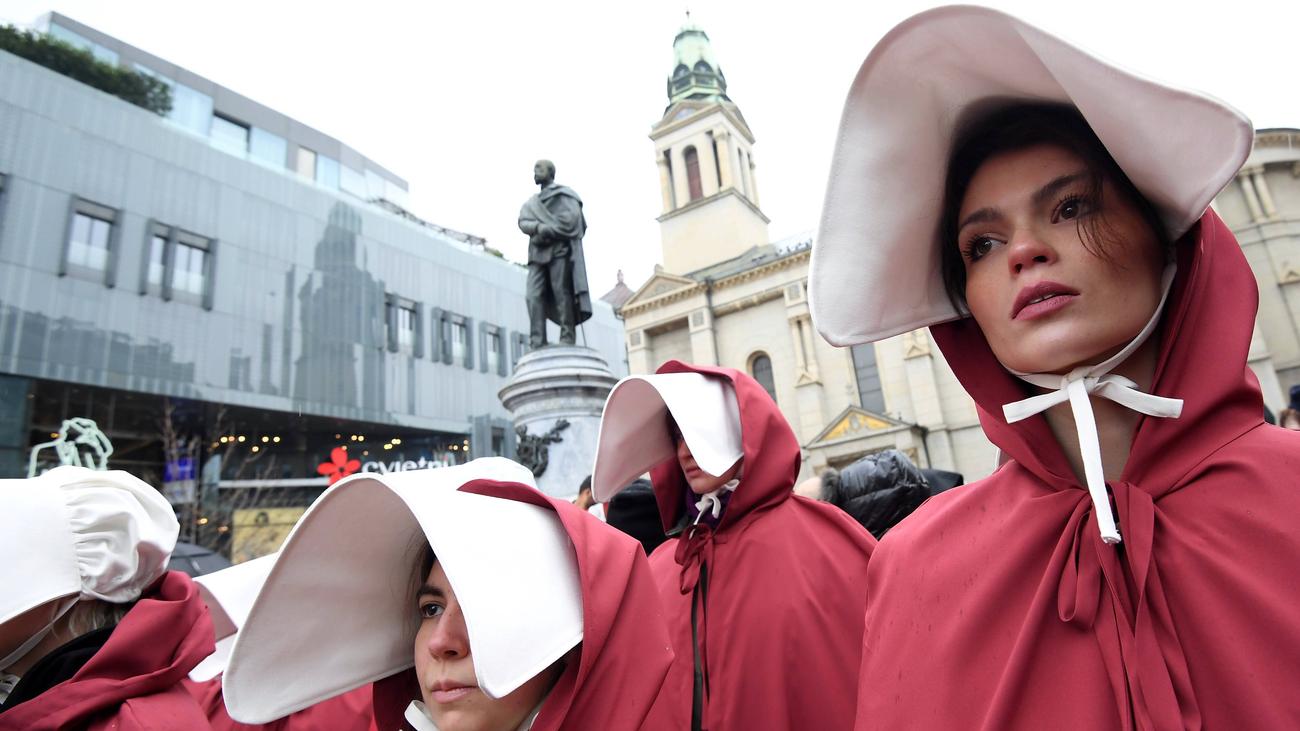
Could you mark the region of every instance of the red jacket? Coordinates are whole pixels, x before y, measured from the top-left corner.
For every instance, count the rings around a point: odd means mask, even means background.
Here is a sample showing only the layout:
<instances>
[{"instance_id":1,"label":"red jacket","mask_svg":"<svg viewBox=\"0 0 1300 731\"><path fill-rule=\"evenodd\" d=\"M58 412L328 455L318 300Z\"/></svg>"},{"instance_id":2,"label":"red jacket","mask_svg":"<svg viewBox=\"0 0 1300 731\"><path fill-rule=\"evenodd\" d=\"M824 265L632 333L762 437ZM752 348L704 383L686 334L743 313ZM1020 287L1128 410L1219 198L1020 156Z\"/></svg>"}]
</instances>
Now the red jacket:
<instances>
[{"instance_id":1,"label":"red jacket","mask_svg":"<svg viewBox=\"0 0 1300 731\"><path fill-rule=\"evenodd\" d=\"M1023 387L997 363L973 319L932 327L932 332L958 377L977 403L984 431L1011 459L990 477L935 497L882 540L867 577L869 600L857 728L1078 729L1300 729L1300 620L1300 585L1295 580L1300 558L1300 488L1300 434L1264 424L1258 383L1246 366L1257 301L1255 280L1235 239L1217 215L1210 211L1178 245L1178 275L1165 311L1152 394L1184 399L1181 418L1142 418L1121 478L1110 483L1123 541L1117 548L1102 543L1087 490L1074 475L1042 415L1008 426L1000 406L1025 397Z\"/></svg>"},{"instance_id":2,"label":"red jacket","mask_svg":"<svg viewBox=\"0 0 1300 731\"><path fill-rule=\"evenodd\" d=\"M214 650L213 626L195 584L185 574L171 570L150 587L114 629L103 647L70 679L0 715L0 731L54 731L63 729L167 731L209 728L206 715L182 684L189 671Z\"/></svg>"},{"instance_id":3,"label":"red jacket","mask_svg":"<svg viewBox=\"0 0 1300 731\"><path fill-rule=\"evenodd\" d=\"M213 731L369 731L375 729L372 717L372 695L370 686L366 685L309 707L286 717L266 724L244 724L231 719L225 706L221 683L222 675L203 682L185 681L185 686L204 710Z\"/></svg>"},{"instance_id":4,"label":"red jacket","mask_svg":"<svg viewBox=\"0 0 1300 731\"><path fill-rule=\"evenodd\" d=\"M701 525L659 546L649 559L667 611L676 657L648 728L691 729L696 650L706 679L701 727L710 731L804 729L826 731L852 728L866 596L864 577L876 540L839 508L792 495L801 460L800 447L790 427L767 393L750 377L733 369L698 367L669 360L658 373L695 372L728 379L736 391L741 421L744 458L740 483L730 497L715 531ZM675 528L685 512L688 486L675 457L650 472L665 531ZM692 638L692 606L696 609L695 643Z\"/></svg>"},{"instance_id":5,"label":"red jacket","mask_svg":"<svg viewBox=\"0 0 1300 731\"><path fill-rule=\"evenodd\" d=\"M524 485L481 480L465 484L461 490L524 502L555 510L575 548L582 592L584 631L579 660L568 665L544 701L530 731L634 731L640 728L659 691L672 658L664 616L640 543L566 501L555 499ZM407 670L374 683L374 712L377 729L386 730L408 728L402 716L410 702L421 697L414 670Z\"/></svg>"}]
</instances>

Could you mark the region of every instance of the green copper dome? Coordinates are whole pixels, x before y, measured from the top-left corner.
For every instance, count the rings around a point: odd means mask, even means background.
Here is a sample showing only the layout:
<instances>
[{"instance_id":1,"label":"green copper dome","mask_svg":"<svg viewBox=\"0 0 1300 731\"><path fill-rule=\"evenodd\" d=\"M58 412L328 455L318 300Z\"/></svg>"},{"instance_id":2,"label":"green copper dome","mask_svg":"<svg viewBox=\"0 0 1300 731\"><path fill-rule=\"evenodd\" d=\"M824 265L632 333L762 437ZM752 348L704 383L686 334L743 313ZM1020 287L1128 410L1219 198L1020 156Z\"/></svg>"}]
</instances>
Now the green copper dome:
<instances>
[{"instance_id":1,"label":"green copper dome","mask_svg":"<svg viewBox=\"0 0 1300 731\"><path fill-rule=\"evenodd\" d=\"M730 101L726 94L726 79L715 56L708 36L701 28L690 21L689 17L675 37L673 49L673 69L667 81L669 104L688 99L719 101Z\"/></svg>"}]
</instances>

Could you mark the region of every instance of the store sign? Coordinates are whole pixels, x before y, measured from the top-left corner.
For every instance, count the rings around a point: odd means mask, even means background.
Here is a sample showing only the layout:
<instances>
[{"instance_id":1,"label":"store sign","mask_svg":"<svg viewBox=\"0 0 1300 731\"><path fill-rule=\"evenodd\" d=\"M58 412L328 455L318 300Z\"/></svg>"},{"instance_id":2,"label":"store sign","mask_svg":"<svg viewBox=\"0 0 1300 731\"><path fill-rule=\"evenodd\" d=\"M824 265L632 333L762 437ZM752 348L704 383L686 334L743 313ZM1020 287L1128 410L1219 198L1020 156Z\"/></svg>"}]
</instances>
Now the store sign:
<instances>
[{"instance_id":1,"label":"store sign","mask_svg":"<svg viewBox=\"0 0 1300 731\"><path fill-rule=\"evenodd\" d=\"M361 471L366 472L383 474L443 467L450 465L446 460L429 460L422 457L416 461L408 460L404 461L398 460L390 462L369 461L362 464Z\"/></svg>"}]
</instances>

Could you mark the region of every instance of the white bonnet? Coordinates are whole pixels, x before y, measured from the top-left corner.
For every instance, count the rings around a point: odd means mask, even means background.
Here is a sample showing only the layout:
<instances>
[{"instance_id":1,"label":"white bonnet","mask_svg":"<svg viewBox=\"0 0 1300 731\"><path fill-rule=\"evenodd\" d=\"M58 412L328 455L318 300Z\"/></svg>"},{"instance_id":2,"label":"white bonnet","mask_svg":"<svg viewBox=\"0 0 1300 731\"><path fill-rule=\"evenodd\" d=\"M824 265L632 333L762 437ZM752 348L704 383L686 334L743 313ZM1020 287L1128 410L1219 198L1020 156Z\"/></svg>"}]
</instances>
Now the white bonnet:
<instances>
[{"instance_id":1,"label":"white bonnet","mask_svg":"<svg viewBox=\"0 0 1300 731\"><path fill-rule=\"evenodd\" d=\"M52 600L68 596L122 603L137 600L145 588L164 574L180 530L172 508L159 491L124 471L95 471L83 467L61 466L35 478L0 480L0 556L6 557L0 564L0 623Z\"/></svg>"}]
</instances>

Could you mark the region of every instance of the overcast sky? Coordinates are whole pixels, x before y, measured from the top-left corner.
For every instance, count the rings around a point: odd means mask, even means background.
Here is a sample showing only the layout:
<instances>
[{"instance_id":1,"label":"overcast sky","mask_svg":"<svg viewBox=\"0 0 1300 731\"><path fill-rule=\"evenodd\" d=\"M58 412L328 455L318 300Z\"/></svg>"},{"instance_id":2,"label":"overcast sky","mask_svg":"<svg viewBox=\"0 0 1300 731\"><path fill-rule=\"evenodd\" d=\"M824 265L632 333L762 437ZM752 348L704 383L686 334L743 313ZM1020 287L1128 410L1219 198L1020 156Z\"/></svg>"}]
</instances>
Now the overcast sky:
<instances>
[{"instance_id":1,"label":"overcast sky","mask_svg":"<svg viewBox=\"0 0 1300 731\"><path fill-rule=\"evenodd\" d=\"M873 43L900 20L936 3L903 1L758 3L751 0L696 0L692 2L399 2L372 0L363 2L60 0L3 0L0 19L25 23L52 9L153 53L336 137L409 181L413 212L436 223L485 237L513 259L523 261L527 242L514 225L520 203L535 191L530 172L534 159L548 156L558 164L558 179L584 197L589 227L586 248L591 288L599 295L613 286L618 269L636 289L660 262L658 173L647 134L664 110L673 39L687 8L710 36L735 100L757 138L754 155L762 207L771 220L771 240L815 229L840 108L851 79ZM1246 112L1258 127L1300 127L1300 1L1242 0L1204 4L1215 12L1189 11L1193 3L1095 0L1065 3L1039 1L990 3L1150 76L1212 93Z\"/></svg>"}]
</instances>

